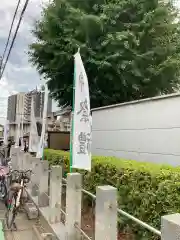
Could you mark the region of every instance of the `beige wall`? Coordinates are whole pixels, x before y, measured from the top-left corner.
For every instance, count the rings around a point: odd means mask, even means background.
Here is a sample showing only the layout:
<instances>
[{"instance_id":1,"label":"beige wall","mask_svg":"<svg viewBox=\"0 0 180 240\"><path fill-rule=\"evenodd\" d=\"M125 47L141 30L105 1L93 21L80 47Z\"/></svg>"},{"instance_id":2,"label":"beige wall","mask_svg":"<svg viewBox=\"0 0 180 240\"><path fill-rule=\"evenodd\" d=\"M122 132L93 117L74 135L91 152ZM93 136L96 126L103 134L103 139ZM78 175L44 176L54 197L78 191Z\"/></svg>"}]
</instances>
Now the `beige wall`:
<instances>
[{"instance_id":1,"label":"beige wall","mask_svg":"<svg viewBox=\"0 0 180 240\"><path fill-rule=\"evenodd\" d=\"M174 94L165 96L120 104L100 108L92 110L92 155L109 156L114 156L126 159L131 159L140 161L144 161L163 164L169 164L175 166L180 166L180 94Z\"/></svg>"}]
</instances>

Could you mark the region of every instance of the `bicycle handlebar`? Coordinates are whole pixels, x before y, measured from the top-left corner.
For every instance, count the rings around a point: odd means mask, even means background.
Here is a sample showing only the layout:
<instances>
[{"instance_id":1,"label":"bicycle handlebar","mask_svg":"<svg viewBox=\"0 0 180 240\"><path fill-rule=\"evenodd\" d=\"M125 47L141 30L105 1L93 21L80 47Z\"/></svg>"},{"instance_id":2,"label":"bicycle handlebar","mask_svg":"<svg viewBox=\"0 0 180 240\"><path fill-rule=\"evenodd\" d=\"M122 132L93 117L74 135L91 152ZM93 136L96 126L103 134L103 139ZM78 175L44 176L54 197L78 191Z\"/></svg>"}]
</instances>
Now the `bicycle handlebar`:
<instances>
[{"instance_id":1,"label":"bicycle handlebar","mask_svg":"<svg viewBox=\"0 0 180 240\"><path fill-rule=\"evenodd\" d=\"M28 172L32 172L32 170L28 169L30 170L23 171L25 170L14 170L10 173L16 172L20 174L27 174Z\"/></svg>"},{"instance_id":2,"label":"bicycle handlebar","mask_svg":"<svg viewBox=\"0 0 180 240\"><path fill-rule=\"evenodd\" d=\"M10 172L7 176L12 176L12 175L17 173L17 176L18 174L20 178L25 178L23 179L28 178L28 179L30 178L26 175L29 174L27 173L32 174L32 170L25 170L27 171L19 170L14 170Z\"/></svg>"}]
</instances>

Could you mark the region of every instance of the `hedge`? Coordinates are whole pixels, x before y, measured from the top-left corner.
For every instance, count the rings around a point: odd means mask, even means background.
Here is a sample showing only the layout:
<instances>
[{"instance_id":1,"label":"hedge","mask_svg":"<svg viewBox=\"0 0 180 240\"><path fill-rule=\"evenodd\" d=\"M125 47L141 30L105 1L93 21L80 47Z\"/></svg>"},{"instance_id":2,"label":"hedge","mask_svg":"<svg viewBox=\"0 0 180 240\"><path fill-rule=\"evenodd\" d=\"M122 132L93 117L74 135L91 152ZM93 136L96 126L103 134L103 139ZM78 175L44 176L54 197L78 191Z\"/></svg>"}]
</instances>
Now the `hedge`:
<instances>
[{"instance_id":1,"label":"hedge","mask_svg":"<svg viewBox=\"0 0 180 240\"><path fill-rule=\"evenodd\" d=\"M161 216L174 213L180 212L180 168L171 167L166 165L159 165L120 159L113 157L98 157L94 156L92 159L92 172L81 171L83 174L83 180L84 188L89 191L95 193L96 186L104 184L114 185L118 190L118 206L125 211L158 229L160 229ZM129 231L134 235L133 239L158 239L158 237L152 234L129 219L120 215L119 218L121 231L125 232ZM61 151L46 149L44 154L45 158L50 161L50 163L54 165L59 164L63 165L66 172L68 172L69 166L69 153Z\"/></svg>"}]
</instances>

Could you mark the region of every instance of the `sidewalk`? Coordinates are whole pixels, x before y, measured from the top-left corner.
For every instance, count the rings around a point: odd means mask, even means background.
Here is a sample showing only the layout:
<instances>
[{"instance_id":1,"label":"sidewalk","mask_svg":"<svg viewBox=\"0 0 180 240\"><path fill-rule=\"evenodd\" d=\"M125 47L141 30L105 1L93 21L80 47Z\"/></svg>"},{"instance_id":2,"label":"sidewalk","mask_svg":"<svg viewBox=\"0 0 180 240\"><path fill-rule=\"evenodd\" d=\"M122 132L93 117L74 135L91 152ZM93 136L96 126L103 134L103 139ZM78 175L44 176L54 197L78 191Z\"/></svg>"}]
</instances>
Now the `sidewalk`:
<instances>
[{"instance_id":1,"label":"sidewalk","mask_svg":"<svg viewBox=\"0 0 180 240\"><path fill-rule=\"evenodd\" d=\"M5 236L5 240L38 240L35 233L33 229L33 225L35 225L37 221L35 220L28 220L28 219L25 213L19 213L17 217L16 223L17 227L17 231L10 231L5 228L4 231ZM0 217L1 221L3 221L5 214L5 209L4 204L0 202Z\"/></svg>"}]
</instances>

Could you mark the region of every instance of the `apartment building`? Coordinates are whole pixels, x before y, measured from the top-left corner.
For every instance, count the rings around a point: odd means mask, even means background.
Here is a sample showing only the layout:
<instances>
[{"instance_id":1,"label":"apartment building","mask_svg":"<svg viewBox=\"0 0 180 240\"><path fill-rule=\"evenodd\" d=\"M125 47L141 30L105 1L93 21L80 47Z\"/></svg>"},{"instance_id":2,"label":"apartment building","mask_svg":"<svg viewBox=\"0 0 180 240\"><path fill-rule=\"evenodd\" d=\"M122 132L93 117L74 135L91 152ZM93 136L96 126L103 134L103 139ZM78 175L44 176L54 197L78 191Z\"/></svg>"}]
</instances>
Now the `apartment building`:
<instances>
[{"instance_id":1,"label":"apartment building","mask_svg":"<svg viewBox=\"0 0 180 240\"><path fill-rule=\"evenodd\" d=\"M30 121L31 107L32 96L32 92L29 92L25 94L24 105L24 120L25 122L29 122Z\"/></svg>"},{"instance_id":2,"label":"apartment building","mask_svg":"<svg viewBox=\"0 0 180 240\"><path fill-rule=\"evenodd\" d=\"M24 105L25 97L25 93L17 93L19 94L12 95L8 97L8 103L7 116L7 120L9 120L9 123L14 124L21 122L22 118L24 114Z\"/></svg>"},{"instance_id":3,"label":"apartment building","mask_svg":"<svg viewBox=\"0 0 180 240\"><path fill-rule=\"evenodd\" d=\"M18 123L22 122L22 118L24 121L24 105L26 96L25 93L19 93L17 94L16 109L16 115L15 120L16 118L15 122Z\"/></svg>"},{"instance_id":4,"label":"apartment building","mask_svg":"<svg viewBox=\"0 0 180 240\"><path fill-rule=\"evenodd\" d=\"M39 91L35 90L32 91L27 93L26 93L25 97L24 110L24 117L26 121L30 121L31 110L32 98L33 97L34 102L34 106L35 116L38 121L40 121L42 118L44 103L44 92ZM47 114L50 114L52 111L52 100L49 96L48 103L48 107Z\"/></svg>"},{"instance_id":5,"label":"apartment building","mask_svg":"<svg viewBox=\"0 0 180 240\"><path fill-rule=\"evenodd\" d=\"M27 93L17 93L19 94L9 96L8 100L7 119L8 121L9 119L10 129L10 136L15 137L19 121L21 123L23 118L23 123L24 133L25 133L29 132L30 128L31 110L32 98L33 96L34 102L34 106L35 116L38 122L41 122L42 118L44 103L44 92L38 91L39 90L34 90ZM53 99L49 98L48 103L48 113L52 113L52 100Z\"/></svg>"},{"instance_id":6,"label":"apartment building","mask_svg":"<svg viewBox=\"0 0 180 240\"><path fill-rule=\"evenodd\" d=\"M8 104L7 115L7 119L10 120L8 121L12 123L16 121L16 107L17 99L17 95L12 95L8 97Z\"/></svg>"}]
</instances>

